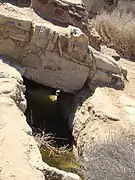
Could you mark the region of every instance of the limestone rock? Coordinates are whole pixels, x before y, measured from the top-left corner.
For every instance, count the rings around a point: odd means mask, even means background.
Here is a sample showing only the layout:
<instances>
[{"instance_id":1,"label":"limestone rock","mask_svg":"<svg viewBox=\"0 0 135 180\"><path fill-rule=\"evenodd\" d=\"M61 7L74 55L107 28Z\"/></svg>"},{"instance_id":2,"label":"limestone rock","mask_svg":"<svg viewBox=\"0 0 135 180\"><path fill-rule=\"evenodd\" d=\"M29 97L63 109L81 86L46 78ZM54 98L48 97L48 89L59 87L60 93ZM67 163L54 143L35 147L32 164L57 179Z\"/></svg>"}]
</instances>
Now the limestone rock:
<instances>
[{"instance_id":1,"label":"limestone rock","mask_svg":"<svg viewBox=\"0 0 135 180\"><path fill-rule=\"evenodd\" d=\"M87 5L87 4L85 1L83 5L83 3L82 0L73 0L71 1L67 0L61 1L63 0L54 0L50 1L36 0L32 0L32 7L35 11L38 14L42 17L52 22L57 25L66 26L71 25L80 28L88 37L90 45L92 45L95 49L100 50L101 40L101 38L94 28L90 28L89 23L88 17L88 13L86 9Z\"/></svg>"},{"instance_id":2,"label":"limestone rock","mask_svg":"<svg viewBox=\"0 0 135 180\"><path fill-rule=\"evenodd\" d=\"M63 58L61 58L48 51L46 54L45 58L48 58L48 62L44 62L44 68L35 69L30 67L28 68L26 68L26 73L25 71L24 76L37 82L54 88L58 88L65 91L66 92L74 92L79 89L81 89L86 80L88 76L89 69L88 68L84 66L80 66L79 64L68 61ZM55 61L53 64L53 59L55 59Z\"/></svg>"},{"instance_id":3,"label":"limestone rock","mask_svg":"<svg viewBox=\"0 0 135 180\"><path fill-rule=\"evenodd\" d=\"M44 164L44 171L43 171L45 175L46 180L53 180L51 179L60 180L81 180L81 179L78 175L71 173L68 172L68 173L61 170L57 169L53 167L47 166L49 165Z\"/></svg>"},{"instance_id":4,"label":"limestone rock","mask_svg":"<svg viewBox=\"0 0 135 180\"><path fill-rule=\"evenodd\" d=\"M99 50L100 43L100 37L91 28L90 23L89 25L91 35L83 32L80 28L72 25L68 25L68 27L57 25L41 18L30 8L26 9L22 9L9 4L4 4L6 5L0 6L0 42L2 42L2 45L0 45L0 54L8 55L9 59L8 63L15 67L20 71L22 75L39 83L45 85L60 89L66 92L71 92L73 93L82 88L88 77L90 81L104 83L109 84L113 84L118 82L113 82L117 79L121 80L121 69L114 60L113 58L108 57L97 51L89 45L89 36L93 37L93 41L96 42L94 46L99 45L95 48ZM78 12L82 11L81 7L76 2L72 3L69 1L49 1L49 7L51 8L53 3L58 6L67 8L67 6L77 8ZM17 39L10 35L14 32L18 32L22 34L22 39ZM14 36L19 38L20 36Z\"/></svg>"},{"instance_id":5,"label":"limestone rock","mask_svg":"<svg viewBox=\"0 0 135 180\"><path fill-rule=\"evenodd\" d=\"M105 70L103 71L108 71L113 72L120 75L120 70L118 66L116 61L111 57L108 55L103 54L98 51L97 51L93 48L90 47L92 51L95 58L97 68L100 69Z\"/></svg>"},{"instance_id":6,"label":"limestone rock","mask_svg":"<svg viewBox=\"0 0 135 180\"><path fill-rule=\"evenodd\" d=\"M95 49L99 51L101 51L101 46L102 42L103 42L101 37L95 29L95 28L92 27L91 22L89 22L88 25L88 31L86 27L86 29L84 29L84 31L87 35L89 38L89 44Z\"/></svg>"},{"instance_id":7,"label":"limestone rock","mask_svg":"<svg viewBox=\"0 0 135 180\"><path fill-rule=\"evenodd\" d=\"M104 54L108 55L112 57L117 61L121 60L120 59L120 55L113 49L106 47L108 46L102 45L101 48L101 52Z\"/></svg>"},{"instance_id":8,"label":"limestone rock","mask_svg":"<svg viewBox=\"0 0 135 180\"><path fill-rule=\"evenodd\" d=\"M0 82L0 93L1 95L5 95L10 97L17 103L18 107L20 107L23 112L25 112L26 108L26 101L24 97L24 93L23 95L24 90L23 81L19 72L18 72L14 69L7 65L5 65L0 59L0 79L1 77Z\"/></svg>"},{"instance_id":9,"label":"limestone rock","mask_svg":"<svg viewBox=\"0 0 135 180\"><path fill-rule=\"evenodd\" d=\"M87 10L89 13L89 17L91 18L97 14L104 6L104 0L82 0L83 2L86 6Z\"/></svg>"},{"instance_id":10,"label":"limestone rock","mask_svg":"<svg viewBox=\"0 0 135 180\"><path fill-rule=\"evenodd\" d=\"M15 45L13 41L9 38L5 39L0 40L0 52L3 52L3 54L11 55L14 54Z\"/></svg>"},{"instance_id":11,"label":"limestone rock","mask_svg":"<svg viewBox=\"0 0 135 180\"><path fill-rule=\"evenodd\" d=\"M87 180L91 179L95 180L104 179L114 180L119 179L135 179L135 170L134 166L135 162L134 150L135 146L134 142L135 132L135 123L134 119L135 115L135 97L134 93L135 83L134 75L135 67L135 63L122 59L121 58L120 63L123 67L128 69L129 73L128 76L130 83L127 83L123 91L118 91L114 89L103 87L99 87L95 89L95 91L91 92L85 89L80 92L76 98L77 105L77 109L74 115L75 117L73 121L73 134L76 140L78 153L79 154L83 170Z\"/></svg>"},{"instance_id":12,"label":"limestone rock","mask_svg":"<svg viewBox=\"0 0 135 180\"><path fill-rule=\"evenodd\" d=\"M70 25L68 24L75 26L80 24L80 26L83 21L84 23L88 21L88 14L84 5L83 5L81 0L73 0L71 1L67 0L61 1L63 0L53 0L49 1L37 0L32 0L32 1L31 5L34 10L43 17L54 22L58 22L64 25Z\"/></svg>"},{"instance_id":13,"label":"limestone rock","mask_svg":"<svg viewBox=\"0 0 135 180\"><path fill-rule=\"evenodd\" d=\"M90 49L93 53L93 57L95 60L95 64L96 68L95 77L94 75L91 83L93 82L99 85L108 85L113 84L114 87L114 84L116 88L119 88L124 87L124 84L121 78L122 74L122 68L119 66L114 58L108 55L104 54L103 54L100 52L91 47L89 47Z\"/></svg>"},{"instance_id":14,"label":"limestone rock","mask_svg":"<svg viewBox=\"0 0 135 180\"><path fill-rule=\"evenodd\" d=\"M16 31L24 30L26 35L33 31L30 38L24 38L24 42L20 39L16 39L7 34L7 30L3 28L0 32L1 38L3 43L0 49L0 53L8 55L15 58L16 52L18 57L14 63L24 67L23 75L28 78L38 82L39 83L50 86L56 88L60 88L65 91L73 92L81 88L86 80L88 76L89 68L82 63L80 65L78 61L82 61L83 57L87 51L88 45L88 38L82 32L79 28L73 27L74 26L64 27L56 26L42 19L38 20L37 16L32 10L29 12L33 13L29 15L28 10L26 13L19 8L6 4L5 7L1 8L0 14L1 22L1 27L5 27L8 28L8 24L5 23L9 22L12 18L12 31ZM11 43L7 44L4 39L3 34L9 36L8 41ZM72 29L77 32L76 37L73 32L71 36ZM14 19L17 13L19 18ZM21 48L21 51L15 51L19 48ZM10 7L12 10L12 15L10 12ZM6 17L3 15L7 13ZM24 15L22 18L22 14ZM18 25L20 22L20 26ZM73 46L75 47L73 50ZM7 15L10 14L10 16Z\"/></svg>"},{"instance_id":15,"label":"limestone rock","mask_svg":"<svg viewBox=\"0 0 135 180\"><path fill-rule=\"evenodd\" d=\"M40 157L39 155L39 151L36 147L36 143L31 135L33 133L32 132L31 128L27 125L26 120L21 110L25 111L26 105L26 101L23 94L24 89L22 84L23 82L20 73L16 70L8 65L3 63L4 62L0 61L0 128L1 145L0 148L0 159L1 175L1 179L4 180L8 180L13 178L13 176L15 180L20 179L24 179L22 180L29 179L44 179L44 176L42 172L37 170L34 166L30 165L31 154L33 150L37 152L35 160L34 164L35 163L39 162L38 161L42 162ZM25 107L23 106L23 109L19 109L21 103L24 103L25 100ZM34 147L34 149L31 148Z\"/></svg>"},{"instance_id":16,"label":"limestone rock","mask_svg":"<svg viewBox=\"0 0 135 180\"><path fill-rule=\"evenodd\" d=\"M41 154L40 153L35 140L32 135L32 131L28 124L27 124L25 116L22 112L25 112L26 106L26 101L23 94L24 90L23 82L22 78L20 74L17 70L0 60L0 176L1 180L10 180L14 177L14 180L43 180L47 179L47 180L51 179L62 180L81 180L79 176L72 173L68 173L49 166L42 162Z\"/></svg>"}]
</instances>

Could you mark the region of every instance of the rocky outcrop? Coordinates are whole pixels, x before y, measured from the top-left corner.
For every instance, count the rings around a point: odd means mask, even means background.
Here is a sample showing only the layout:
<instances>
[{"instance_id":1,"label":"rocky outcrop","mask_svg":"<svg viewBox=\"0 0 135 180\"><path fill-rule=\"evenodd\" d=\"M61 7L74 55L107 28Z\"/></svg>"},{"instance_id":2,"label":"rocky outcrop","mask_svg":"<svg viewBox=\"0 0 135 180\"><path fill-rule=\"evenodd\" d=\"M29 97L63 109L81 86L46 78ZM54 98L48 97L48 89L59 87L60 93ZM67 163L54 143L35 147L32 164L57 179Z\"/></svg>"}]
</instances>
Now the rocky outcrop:
<instances>
[{"instance_id":1,"label":"rocky outcrop","mask_svg":"<svg viewBox=\"0 0 135 180\"><path fill-rule=\"evenodd\" d=\"M112 57L117 61L119 61L121 57L120 56L115 50L104 45L101 46L101 51L102 53Z\"/></svg>"},{"instance_id":2,"label":"rocky outcrop","mask_svg":"<svg viewBox=\"0 0 135 180\"><path fill-rule=\"evenodd\" d=\"M23 85L23 81L21 76L19 72L15 69L4 63L0 59L0 180L12 180L10 179L18 180L46 180L44 179L50 180L54 179L59 180L80 180L80 177L72 173L68 173L49 166L43 162L36 142L33 137L31 128L27 125L26 119L23 113L26 108L26 101L24 97L23 93L25 89Z\"/></svg>"},{"instance_id":3,"label":"rocky outcrop","mask_svg":"<svg viewBox=\"0 0 135 180\"><path fill-rule=\"evenodd\" d=\"M26 109L26 101L24 95L25 87L23 85L23 81L19 72L18 72L13 68L1 62L3 61L0 58L0 92L1 98L5 98L6 97L10 98L15 101L17 105L23 113Z\"/></svg>"},{"instance_id":4,"label":"rocky outcrop","mask_svg":"<svg viewBox=\"0 0 135 180\"><path fill-rule=\"evenodd\" d=\"M134 93L135 79L134 80L135 63L127 61L128 60L121 59L120 62L121 65L128 70L128 79L130 83L127 83L124 90L117 91L113 89L105 87L99 87L92 91L88 89L83 90L76 96L77 108L73 122L73 134L76 140L78 153L82 164L82 168L86 177L86 180L93 179L91 180L107 179L111 180L122 179L135 179L135 170L134 166L135 160L134 151L135 145L134 141L135 133L135 123L134 119L135 115L135 97Z\"/></svg>"},{"instance_id":5,"label":"rocky outcrop","mask_svg":"<svg viewBox=\"0 0 135 180\"><path fill-rule=\"evenodd\" d=\"M54 23L57 22L64 26L68 26L69 24L77 27L82 27L83 23L87 23L88 21L88 14L85 7L82 3L81 0L73 1L75 0L70 1L66 0L50 0L52 1L44 0L32 0L32 1L31 5L34 10L42 17L49 20L50 21L52 20Z\"/></svg>"},{"instance_id":6,"label":"rocky outcrop","mask_svg":"<svg viewBox=\"0 0 135 180\"><path fill-rule=\"evenodd\" d=\"M50 1L36 0L32 0L31 6L35 11L38 14L43 18L44 18L54 23L55 24L63 26L67 26L71 25L79 28L86 34L89 40L90 45L94 47L96 50L100 50L100 47L102 40L98 33L96 31L90 24L89 19L88 12L86 9L87 5L81 2L83 1L79 0L71 0L73 1L65 0L54 0Z\"/></svg>"},{"instance_id":7,"label":"rocky outcrop","mask_svg":"<svg viewBox=\"0 0 135 180\"><path fill-rule=\"evenodd\" d=\"M81 88L85 81L88 75L89 69L81 62L84 55L87 51L88 45L88 40L86 36L77 28L70 26L67 28L56 26L47 21L40 19L30 8L27 12L23 11L19 8L7 4L0 10L0 22L1 26L0 35L0 53L5 54L16 59L14 63L21 65L24 69L23 74L24 76L42 84L44 84L55 88L59 88L70 92Z\"/></svg>"},{"instance_id":8,"label":"rocky outcrop","mask_svg":"<svg viewBox=\"0 0 135 180\"><path fill-rule=\"evenodd\" d=\"M95 14L96 16L98 12L104 7L105 1L106 0L89 0L91 1L87 0L82 0L83 2L86 6L87 10L89 14L90 19L91 18L95 16Z\"/></svg>"},{"instance_id":9,"label":"rocky outcrop","mask_svg":"<svg viewBox=\"0 0 135 180\"><path fill-rule=\"evenodd\" d=\"M111 85L116 88L120 88L124 87L124 82L121 81L121 76L125 75L126 74L122 74L122 70L120 66L118 66L117 62L112 57L95 50L94 48L90 47L89 47L93 53L93 56L95 60L96 71L90 83L93 84L93 83L99 85Z\"/></svg>"},{"instance_id":10,"label":"rocky outcrop","mask_svg":"<svg viewBox=\"0 0 135 180\"><path fill-rule=\"evenodd\" d=\"M41 159L40 154L33 137L31 136L32 132L31 128L27 125L26 120L22 112L24 112L26 107L26 102L23 93L24 92L23 81L19 72L18 72L13 68L7 65L0 61L0 133L1 141L0 150L0 176L2 180L8 180L13 178L17 180L33 179L37 180L38 179L44 179L43 173L36 168L37 164L42 162ZM31 162L33 158L33 165ZM36 154L36 157L32 156Z\"/></svg>"},{"instance_id":11,"label":"rocky outcrop","mask_svg":"<svg viewBox=\"0 0 135 180\"><path fill-rule=\"evenodd\" d=\"M67 92L74 92L82 88L84 84L87 79L92 80L96 83L100 82L102 83L103 76L106 76L106 83L113 83L114 80L121 79L121 69L113 59L97 51L89 45L89 41L87 36L78 28L73 26L64 27L55 25L48 21L42 19L31 10L33 9L24 9L18 8L9 4L4 4L6 5L0 6L0 54L6 55L6 61L9 57L9 63L13 65L18 68L22 75L37 82L54 88L58 88ZM101 74L96 78L92 79L98 73L97 72ZM99 72L104 71L102 74ZM112 74L116 75L115 78ZM107 68L107 71L104 69Z\"/></svg>"},{"instance_id":12,"label":"rocky outcrop","mask_svg":"<svg viewBox=\"0 0 135 180\"><path fill-rule=\"evenodd\" d=\"M116 7L118 3L119 0L82 0L83 2L86 6L86 8L89 14L89 18L93 18L98 14L99 14L101 10L105 9L109 11L110 11Z\"/></svg>"},{"instance_id":13,"label":"rocky outcrop","mask_svg":"<svg viewBox=\"0 0 135 180\"><path fill-rule=\"evenodd\" d=\"M135 103L134 96L134 64L126 64L124 60L123 65L130 70L129 78L131 83L126 86L124 91L112 89L104 86L123 87L123 81L122 77L123 69L117 63L114 58L99 51L90 46L88 36L78 28L71 25L67 27L59 26L48 21L42 19L33 12L30 8L26 9L22 9L6 4L0 7L0 51L3 61L15 67L20 71L22 75L39 83L64 90L64 91L73 92L82 88L82 91L77 94L75 104L77 101L77 109L71 116L75 114L75 118L71 117L74 121L69 123L72 127L77 146L78 153L82 164L82 168L87 180L91 179L95 180L108 178L109 180L129 178L130 177L134 179L135 175L134 164L134 135L135 137L134 110ZM1 82L0 93L0 120L1 126L0 130L1 136L0 157L0 165L1 179L4 180L14 178L15 180L38 179L74 180L81 180L78 176L74 174L61 171L55 168L50 167L42 161L37 145L32 135L31 129L27 124L23 113L26 108L26 103L23 94L24 88L22 84L23 82L20 74L13 68L8 65L1 62L0 67L0 77ZM88 79L91 91L82 87Z\"/></svg>"}]
</instances>

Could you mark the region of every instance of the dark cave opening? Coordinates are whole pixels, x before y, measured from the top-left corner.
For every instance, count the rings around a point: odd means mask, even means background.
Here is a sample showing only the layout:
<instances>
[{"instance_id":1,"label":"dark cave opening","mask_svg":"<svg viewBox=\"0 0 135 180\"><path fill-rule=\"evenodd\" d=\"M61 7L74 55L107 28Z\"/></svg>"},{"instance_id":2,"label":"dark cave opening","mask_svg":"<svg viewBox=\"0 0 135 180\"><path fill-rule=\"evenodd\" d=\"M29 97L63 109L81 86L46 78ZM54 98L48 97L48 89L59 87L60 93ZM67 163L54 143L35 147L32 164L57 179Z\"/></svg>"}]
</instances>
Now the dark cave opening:
<instances>
[{"instance_id":1,"label":"dark cave opening","mask_svg":"<svg viewBox=\"0 0 135 180\"><path fill-rule=\"evenodd\" d=\"M72 94L61 92L59 93L58 98L55 102L50 100L50 96L52 97L56 97L56 89L49 87L44 86L33 81L25 78L23 78L24 80L24 84L26 87L26 91L25 95L27 100L27 108L25 114L28 123L32 128L34 132L40 132L44 130L45 134L51 133L54 140L53 146L58 147L66 146L70 148L72 147L74 141L71 130L69 126L68 120L68 116L71 110L73 105L74 95Z\"/></svg>"}]
</instances>

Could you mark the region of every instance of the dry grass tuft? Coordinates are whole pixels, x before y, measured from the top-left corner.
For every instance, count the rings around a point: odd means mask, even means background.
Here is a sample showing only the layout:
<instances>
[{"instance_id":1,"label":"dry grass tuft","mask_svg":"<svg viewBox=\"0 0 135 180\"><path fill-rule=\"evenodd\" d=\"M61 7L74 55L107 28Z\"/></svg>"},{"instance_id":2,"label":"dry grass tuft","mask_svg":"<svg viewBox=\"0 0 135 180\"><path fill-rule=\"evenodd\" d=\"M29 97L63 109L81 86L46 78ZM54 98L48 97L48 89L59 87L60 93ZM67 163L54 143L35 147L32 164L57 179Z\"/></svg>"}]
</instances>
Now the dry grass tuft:
<instances>
[{"instance_id":1,"label":"dry grass tuft","mask_svg":"<svg viewBox=\"0 0 135 180\"><path fill-rule=\"evenodd\" d=\"M70 149L68 149L66 145L62 147L58 148L53 146L53 145L55 141L55 137L52 136L52 134L45 134L43 130L41 133L35 133L34 136L35 139L38 144L39 149L42 156L42 160L48 164L49 165L65 171L75 173L81 176L82 178L82 173L80 171L80 165L73 151L72 152L72 148Z\"/></svg>"},{"instance_id":2,"label":"dry grass tuft","mask_svg":"<svg viewBox=\"0 0 135 180\"><path fill-rule=\"evenodd\" d=\"M56 153L58 155L64 154L68 152L69 152L69 148L68 150L66 145L62 147L58 148L54 147L55 140L55 136L54 138L53 134L49 133L50 134L45 134L43 130L41 133L36 133L33 135L35 139L38 144L38 147L44 149L44 148L49 150L50 152L50 154L54 154Z\"/></svg>"},{"instance_id":3,"label":"dry grass tuft","mask_svg":"<svg viewBox=\"0 0 135 180\"><path fill-rule=\"evenodd\" d=\"M135 18L133 14L131 13L127 13L124 11L120 11L117 9L114 10L114 11L110 13L108 12L102 11L96 18L92 20L92 23L95 28L101 36L108 47L114 48L115 50L123 56L127 58L133 59L134 56L135 58Z\"/></svg>"}]
</instances>

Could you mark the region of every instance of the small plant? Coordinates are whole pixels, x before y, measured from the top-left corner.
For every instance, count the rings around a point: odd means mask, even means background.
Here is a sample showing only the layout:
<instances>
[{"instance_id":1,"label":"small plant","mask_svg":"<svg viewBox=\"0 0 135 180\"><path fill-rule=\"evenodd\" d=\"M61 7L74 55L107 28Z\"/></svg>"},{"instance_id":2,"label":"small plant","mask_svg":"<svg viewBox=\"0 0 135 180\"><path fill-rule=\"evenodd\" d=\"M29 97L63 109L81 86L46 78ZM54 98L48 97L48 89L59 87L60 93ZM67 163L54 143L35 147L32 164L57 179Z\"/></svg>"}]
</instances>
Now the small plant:
<instances>
[{"instance_id":1,"label":"small plant","mask_svg":"<svg viewBox=\"0 0 135 180\"><path fill-rule=\"evenodd\" d=\"M131 13L126 13L125 11L121 11L117 9L114 10L114 11L110 13L105 11L102 11L96 18L92 20L92 23L95 28L101 36L108 47L114 48L115 50L123 56L127 58L131 58L131 59L135 57L135 18L133 14Z\"/></svg>"}]
</instances>

